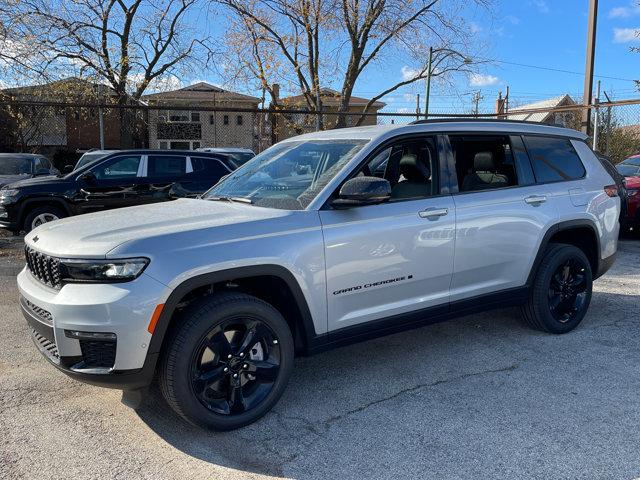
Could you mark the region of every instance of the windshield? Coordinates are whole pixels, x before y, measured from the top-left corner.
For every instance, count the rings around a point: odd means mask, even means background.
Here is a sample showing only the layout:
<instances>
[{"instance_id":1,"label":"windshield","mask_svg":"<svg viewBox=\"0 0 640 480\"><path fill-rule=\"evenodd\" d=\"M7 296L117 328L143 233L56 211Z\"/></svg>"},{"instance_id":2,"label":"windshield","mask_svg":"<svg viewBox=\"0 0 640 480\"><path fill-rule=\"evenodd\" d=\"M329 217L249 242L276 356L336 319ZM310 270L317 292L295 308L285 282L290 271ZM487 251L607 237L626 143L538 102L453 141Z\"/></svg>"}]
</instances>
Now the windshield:
<instances>
[{"instance_id":1,"label":"windshield","mask_svg":"<svg viewBox=\"0 0 640 480\"><path fill-rule=\"evenodd\" d=\"M236 152L232 153L228 153L229 156L231 156L234 162L237 166L239 166L243 165L253 158L255 155L252 153L241 153Z\"/></svg>"},{"instance_id":2,"label":"windshield","mask_svg":"<svg viewBox=\"0 0 640 480\"><path fill-rule=\"evenodd\" d=\"M216 185L202 197L206 199L233 198L242 198L256 205L279 209L298 210L305 209L315 197L324 187L368 141L365 140L308 140L278 143L255 157Z\"/></svg>"},{"instance_id":3,"label":"windshield","mask_svg":"<svg viewBox=\"0 0 640 480\"><path fill-rule=\"evenodd\" d=\"M0 158L0 175L31 175L31 162L29 159L19 158Z\"/></svg>"},{"instance_id":4,"label":"windshield","mask_svg":"<svg viewBox=\"0 0 640 480\"><path fill-rule=\"evenodd\" d=\"M79 169L80 168L104 157L108 154L106 153L85 153L79 160L77 164L76 165L75 169Z\"/></svg>"},{"instance_id":5,"label":"windshield","mask_svg":"<svg viewBox=\"0 0 640 480\"><path fill-rule=\"evenodd\" d=\"M621 175L626 176L638 176L639 168L638 166L631 165L619 164L616 168Z\"/></svg>"}]
</instances>

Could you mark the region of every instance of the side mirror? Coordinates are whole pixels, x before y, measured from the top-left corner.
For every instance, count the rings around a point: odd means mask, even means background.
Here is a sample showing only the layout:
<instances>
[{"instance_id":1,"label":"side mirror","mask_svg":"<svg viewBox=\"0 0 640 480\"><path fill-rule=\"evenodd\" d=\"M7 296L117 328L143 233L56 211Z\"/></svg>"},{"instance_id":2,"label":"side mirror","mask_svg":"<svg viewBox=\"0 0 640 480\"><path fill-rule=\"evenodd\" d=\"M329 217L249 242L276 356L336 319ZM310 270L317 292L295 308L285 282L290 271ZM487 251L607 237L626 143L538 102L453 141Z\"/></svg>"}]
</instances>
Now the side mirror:
<instances>
[{"instance_id":1,"label":"side mirror","mask_svg":"<svg viewBox=\"0 0 640 480\"><path fill-rule=\"evenodd\" d=\"M72 165L65 165L63 168L63 173L66 174L70 173L74 170L74 166Z\"/></svg>"},{"instance_id":2,"label":"side mirror","mask_svg":"<svg viewBox=\"0 0 640 480\"><path fill-rule=\"evenodd\" d=\"M40 176L51 175L51 173L49 169L41 168L43 169L39 169L35 172L34 176Z\"/></svg>"},{"instance_id":3,"label":"side mirror","mask_svg":"<svg viewBox=\"0 0 640 480\"><path fill-rule=\"evenodd\" d=\"M96 177L94 173L90 171L86 171L81 175L77 178L87 183L93 183L96 181Z\"/></svg>"},{"instance_id":4,"label":"side mirror","mask_svg":"<svg viewBox=\"0 0 640 480\"><path fill-rule=\"evenodd\" d=\"M340 190L339 195L332 203L333 208L347 208L355 206L371 205L385 202L389 200L391 196L391 186L388 180L369 176L356 177L349 180L343 184Z\"/></svg>"}]
</instances>

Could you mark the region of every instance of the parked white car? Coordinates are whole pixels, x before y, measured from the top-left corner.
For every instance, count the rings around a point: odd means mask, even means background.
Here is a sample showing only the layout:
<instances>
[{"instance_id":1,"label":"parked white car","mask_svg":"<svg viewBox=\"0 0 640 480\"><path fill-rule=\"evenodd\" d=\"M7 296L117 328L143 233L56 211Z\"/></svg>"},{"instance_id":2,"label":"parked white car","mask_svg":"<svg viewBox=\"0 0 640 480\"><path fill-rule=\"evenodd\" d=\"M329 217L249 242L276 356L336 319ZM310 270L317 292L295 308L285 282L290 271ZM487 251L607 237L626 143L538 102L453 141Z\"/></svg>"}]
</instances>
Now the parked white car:
<instances>
[{"instance_id":1,"label":"parked white car","mask_svg":"<svg viewBox=\"0 0 640 480\"><path fill-rule=\"evenodd\" d=\"M578 131L536 124L493 121L423 122L405 126L372 126L311 133L279 142L224 178L199 199L187 199L89 214L44 224L25 236L27 266L18 276L22 310L39 349L58 369L79 380L125 390L123 401L136 405L148 385L157 377L168 404L189 423L225 431L251 423L269 411L279 399L292 372L294 355L315 353L339 345L497 307L520 305L524 320L535 329L558 334L569 332L583 320L591 299L592 281L607 272L616 257L620 204L614 181Z\"/></svg>"}]
</instances>

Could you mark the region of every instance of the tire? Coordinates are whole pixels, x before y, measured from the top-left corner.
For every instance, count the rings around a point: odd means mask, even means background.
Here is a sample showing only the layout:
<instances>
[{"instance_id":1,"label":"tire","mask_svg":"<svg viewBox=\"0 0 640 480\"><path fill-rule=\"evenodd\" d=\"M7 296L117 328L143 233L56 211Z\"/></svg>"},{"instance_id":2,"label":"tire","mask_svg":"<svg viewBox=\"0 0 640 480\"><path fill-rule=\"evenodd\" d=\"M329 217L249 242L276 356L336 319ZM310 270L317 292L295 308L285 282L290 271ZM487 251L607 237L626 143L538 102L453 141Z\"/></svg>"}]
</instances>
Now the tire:
<instances>
[{"instance_id":1,"label":"tire","mask_svg":"<svg viewBox=\"0 0 640 480\"><path fill-rule=\"evenodd\" d=\"M185 310L162 356L159 375L160 388L168 404L183 418L194 425L208 429L225 431L242 427L259 419L275 405L285 389L293 367L294 345L290 328L280 313L271 305L255 297L242 293L224 292L213 295L195 303Z\"/></svg>"},{"instance_id":2,"label":"tire","mask_svg":"<svg viewBox=\"0 0 640 480\"><path fill-rule=\"evenodd\" d=\"M521 308L522 315L527 324L535 329L556 334L566 333L574 329L583 319L587 311L592 295L592 271L589 261L583 251L574 246L563 244L552 244L547 249L536 273L528 300Z\"/></svg>"},{"instance_id":3,"label":"tire","mask_svg":"<svg viewBox=\"0 0 640 480\"><path fill-rule=\"evenodd\" d=\"M25 218L23 225L23 230L27 233L34 229L38 225L66 217L68 215L61 208L54 206L41 206L43 207L38 207L30 211Z\"/></svg>"}]
</instances>

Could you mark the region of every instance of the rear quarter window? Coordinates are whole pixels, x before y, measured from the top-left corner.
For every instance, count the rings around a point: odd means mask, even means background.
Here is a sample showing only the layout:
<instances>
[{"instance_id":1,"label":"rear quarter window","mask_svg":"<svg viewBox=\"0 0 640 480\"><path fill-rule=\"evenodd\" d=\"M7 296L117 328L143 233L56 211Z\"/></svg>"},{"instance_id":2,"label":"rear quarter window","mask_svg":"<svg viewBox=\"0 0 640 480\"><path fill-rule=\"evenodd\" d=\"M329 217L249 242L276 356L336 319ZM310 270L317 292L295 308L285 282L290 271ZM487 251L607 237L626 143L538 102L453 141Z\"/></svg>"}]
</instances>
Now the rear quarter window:
<instances>
[{"instance_id":1,"label":"rear quarter window","mask_svg":"<svg viewBox=\"0 0 640 480\"><path fill-rule=\"evenodd\" d=\"M530 158L536 179L538 183L543 183L575 180L584 177L586 171L580 159L571 143L569 139L539 136L524 136L524 141Z\"/></svg>"}]
</instances>

